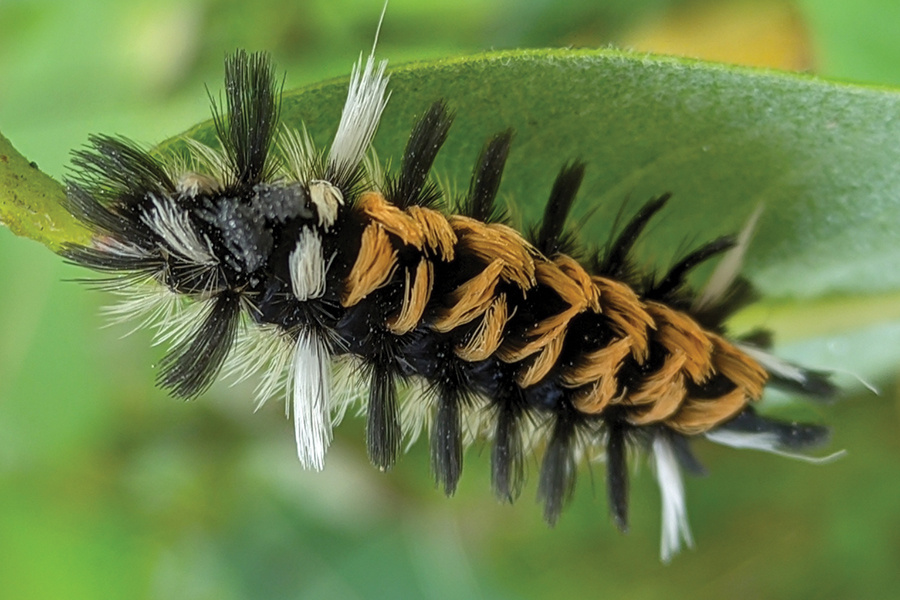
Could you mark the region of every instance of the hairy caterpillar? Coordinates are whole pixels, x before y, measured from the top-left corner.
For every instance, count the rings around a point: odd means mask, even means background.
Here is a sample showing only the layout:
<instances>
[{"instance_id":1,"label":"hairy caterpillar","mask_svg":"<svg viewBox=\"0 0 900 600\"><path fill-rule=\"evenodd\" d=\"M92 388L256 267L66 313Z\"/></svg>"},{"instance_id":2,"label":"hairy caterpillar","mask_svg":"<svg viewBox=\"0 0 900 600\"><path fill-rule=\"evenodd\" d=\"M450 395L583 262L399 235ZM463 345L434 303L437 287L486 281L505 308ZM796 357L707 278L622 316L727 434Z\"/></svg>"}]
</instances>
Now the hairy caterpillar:
<instances>
[{"instance_id":1,"label":"hairy caterpillar","mask_svg":"<svg viewBox=\"0 0 900 600\"><path fill-rule=\"evenodd\" d=\"M646 449L652 456L663 499L663 559L690 542L680 469L699 470L687 442L698 435L726 445L789 453L823 443L828 430L816 425L779 422L757 415L752 406L768 383L822 398L835 392L826 375L779 360L766 351L767 334L730 340L722 323L753 296L749 284L736 274L750 234L717 239L685 255L660 277L638 272L629 254L644 227L669 201L667 193L650 201L599 251L582 250L565 222L586 168L580 161L564 165L553 185L542 222L525 236L508 225L496 197L513 136L508 130L488 140L476 161L466 196L453 205L429 178L431 166L452 125L452 112L439 100L414 125L398 171L385 174L367 154L388 96L384 62L377 65L372 55L356 64L338 130L326 153L301 132L279 128L279 99L273 68L265 55L238 52L226 61L226 106L212 105L220 149L188 140L189 157L159 158L123 139L98 135L73 161L77 170L68 186L67 209L95 233L91 245L64 247L67 259L110 275L99 284L127 298L116 310L121 317L143 317L172 348L160 364L158 383L179 398L201 395L222 371L241 379L260 372L259 403L284 393L292 409L299 461L307 468L322 469L334 422L356 401L366 406L368 455L377 468L388 469L397 461L404 437L414 438L424 426L430 433L432 470L439 486L452 495L462 473L464 446L479 437L491 440L492 485L499 499L512 502L522 490L527 453L542 452L538 489L546 520L554 524L574 488L579 461L604 458L611 515L622 530L627 526L627 456L630 449ZM688 290L684 279L697 264L722 255L716 274L699 294ZM344 395L332 390L333 367L351 380ZM399 385L413 386L403 403L398 396Z\"/></svg>"}]
</instances>

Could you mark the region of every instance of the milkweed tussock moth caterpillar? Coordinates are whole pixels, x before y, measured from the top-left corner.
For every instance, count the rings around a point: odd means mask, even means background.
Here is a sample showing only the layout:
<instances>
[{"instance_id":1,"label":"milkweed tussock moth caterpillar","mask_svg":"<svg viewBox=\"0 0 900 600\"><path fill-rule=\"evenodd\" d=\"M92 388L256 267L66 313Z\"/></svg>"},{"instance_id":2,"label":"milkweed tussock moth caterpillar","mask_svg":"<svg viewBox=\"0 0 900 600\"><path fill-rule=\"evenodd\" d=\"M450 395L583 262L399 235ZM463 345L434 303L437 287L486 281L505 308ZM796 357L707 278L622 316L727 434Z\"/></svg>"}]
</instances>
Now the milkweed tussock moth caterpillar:
<instances>
[{"instance_id":1,"label":"milkweed tussock moth caterpillar","mask_svg":"<svg viewBox=\"0 0 900 600\"><path fill-rule=\"evenodd\" d=\"M222 373L239 380L258 375L257 403L283 396L293 419L299 460L306 468L323 469L333 427L351 405L365 407L368 455L377 468L390 469L404 444L427 429L435 481L448 495L454 492L462 472L464 447L477 439L490 440L493 489L500 500L512 501L522 492L528 453L541 453L537 492L548 523L555 523L574 488L579 461L601 459L605 462L610 511L620 529L628 527L628 453L636 449L650 453L662 495L664 561L690 540L681 471L699 469L688 442L700 435L720 444L792 454L824 442L828 430L818 425L780 422L758 415L753 407L767 383L822 398L835 392L826 374L784 362L768 352L768 335L729 338L723 322L753 297L749 284L737 274L752 226L736 237L718 238L685 255L660 276L639 272L630 255L645 226L667 205L669 194L648 201L600 250L586 251L565 223L587 167L578 161L564 165L552 187L542 221L526 235L510 226L496 198L513 139L511 130L488 139L475 163L467 193L454 204L428 174L452 124L454 114L438 100L414 124L398 170L387 173L367 154L388 98L386 64L371 56L355 65L341 120L330 148L320 150L305 133L279 125L279 92L269 58L239 51L225 61L225 104L212 103L219 148L187 140L187 158L158 158L121 137L93 136L87 149L75 153L66 202L68 210L95 233L91 245L67 245L62 252L71 261L107 274L98 284L125 297L113 316L142 319L170 349L159 365L158 383L176 397L195 398ZM722 259L703 291L692 293L684 279L694 267L716 256ZM412 388L402 402L397 387Z\"/></svg>"}]
</instances>

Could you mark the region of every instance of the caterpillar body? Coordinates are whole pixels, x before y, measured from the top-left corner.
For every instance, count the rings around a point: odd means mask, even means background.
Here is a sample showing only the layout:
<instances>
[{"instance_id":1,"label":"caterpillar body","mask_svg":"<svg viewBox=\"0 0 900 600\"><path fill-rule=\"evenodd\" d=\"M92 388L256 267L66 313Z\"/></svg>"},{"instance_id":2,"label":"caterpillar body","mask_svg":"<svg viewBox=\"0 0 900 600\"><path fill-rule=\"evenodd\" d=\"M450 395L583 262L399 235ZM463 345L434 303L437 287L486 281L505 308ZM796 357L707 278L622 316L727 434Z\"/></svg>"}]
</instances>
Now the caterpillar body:
<instances>
[{"instance_id":1,"label":"caterpillar body","mask_svg":"<svg viewBox=\"0 0 900 600\"><path fill-rule=\"evenodd\" d=\"M279 126L279 90L268 56L239 51L225 61L225 106L212 102L220 149L188 140L189 157L160 158L119 137L93 136L88 148L75 153L66 201L68 210L95 233L91 245L67 245L62 252L70 261L107 274L99 283L126 298L113 312L122 317L142 316L171 348L160 364L158 383L176 397L194 398L224 372L240 379L259 372L258 401L284 395L292 409L299 461L307 468L322 469L333 428L351 403L365 407L368 456L376 467L388 470L398 458L404 440L428 429L433 477L449 496L462 475L464 446L481 437L491 444L492 487L500 500L513 501L523 488L528 452L542 452L537 493L547 521L554 524L573 490L580 460L605 460L610 511L620 529L627 528L628 451L643 449L651 454L663 498L663 560L690 541L680 470L700 470L688 442L699 435L727 445L790 453L824 442L828 430L818 425L780 422L758 415L752 406L768 383L822 398L835 392L827 375L779 360L767 352L768 335L729 339L723 322L753 297L750 285L736 274L750 234L716 239L687 254L659 277L638 273L630 251L648 222L666 206L668 193L647 202L604 247L591 253L581 249L565 221L586 169L582 162L565 164L554 183L542 222L525 236L510 226L495 198L514 135L506 130L488 140L476 161L467 194L454 205L428 176L454 118L445 104L438 100L414 125L398 171L386 174L367 154L388 96L386 65L370 56L355 66L339 126L328 152L317 149L305 133ZM716 256L724 257L704 291L689 291L684 278L696 265ZM352 382L339 394L330 382L336 368ZM410 387L402 403L397 386Z\"/></svg>"}]
</instances>

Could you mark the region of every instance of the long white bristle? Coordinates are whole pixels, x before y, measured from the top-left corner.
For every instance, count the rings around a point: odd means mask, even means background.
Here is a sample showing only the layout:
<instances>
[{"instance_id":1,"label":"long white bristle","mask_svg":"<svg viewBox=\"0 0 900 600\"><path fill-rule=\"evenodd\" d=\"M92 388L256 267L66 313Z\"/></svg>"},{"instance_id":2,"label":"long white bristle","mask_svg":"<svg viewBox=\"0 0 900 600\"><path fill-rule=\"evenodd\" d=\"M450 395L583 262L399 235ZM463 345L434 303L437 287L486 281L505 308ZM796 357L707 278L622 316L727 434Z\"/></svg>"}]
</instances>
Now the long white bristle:
<instances>
[{"instance_id":1,"label":"long white bristle","mask_svg":"<svg viewBox=\"0 0 900 600\"><path fill-rule=\"evenodd\" d=\"M389 98L387 91L388 78L385 74L387 60L379 62L376 67L374 54L370 54L364 65L362 55L352 71L348 94L337 131L329 154L328 163L332 171L339 173L350 173L360 164L374 137L380 118Z\"/></svg>"},{"instance_id":2,"label":"long white bristle","mask_svg":"<svg viewBox=\"0 0 900 600\"><path fill-rule=\"evenodd\" d=\"M289 127L284 127L279 136L278 143L285 157L284 166L287 175L290 179L304 183L314 177L316 164L319 158L319 153L305 125L302 125L301 130Z\"/></svg>"},{"instance_id":3,"label":"long white bristle","mask_svg":"<svg viewBox=\"0 0 900 600\"><path fill-rule=\"evenodd\" d=\"M739 349L758 362L766 371L782 379L796 382L801 386L806 384L809 380L805 370L786 361L766 351L750 345L738 343L736 345Z\"/></svg>"},{"instance_id":4,"label":"long white bristle","mask_svg":"<svg viewBox=\"0 0 900 600\"><path fill-rule=\"evenodd\" d=\"M289 387L293 394L293 417L298 456L303 467L318 470L323 469L325 455L332 438L332 431L330 393L330 361L324 342L311 330L302 330L296 342L293 362L289 379Z\"/></svg>"},{"instance_id":5,"label":"long white bristle","mask_svg":"<svg viewBox=\"0 0 900 600\"><path fill-rule=\"evenodd\" d=\"M689 547L693 547L693 541L688 522L683 482L679 465L676 457L669 441L663 435L658 435L653 439L652 449L655 460L655 470L661 494L662 504L661 560L666 563L680 550L682 541Z\"/></svg>"},{"instance_id":6,"label":"long white bristle","mask_svg":"<svg viewBox=\"0 0 900 600\"><path fill-rule=\"evenodd\" d=\"M168 245L170 250L185 259L199 265L214 265L218 262L210 247L208 240L202 240L199 234L194 228L187 212L178 208L171 199L153 197L153 211L142 215L142 221L158 235Z\"/></svg>"},{"instance_id":7,"label":"long white bristle","mask_svg":"<svg viewBox=\"0 0 900 600\"><path fill-rule=\"evenodd\" d=\"M206 174L215 180L219 187L227 180L231 169L227 156L221 149L212 147L192 138L186 138L185 142L190 153L190 164L185 167L183 171L190 170ZM172 179L179 179L183 172L174 175Z\"/></svg>"},{"instance_id":8,"label":"long white bristle","mask_svg":"<svg viewBox=\"0 0 900 600\"><path fill-rule=\"evenodd\" d=\"M728 291L741 271L743 265L743 261L757 223L764 207L760 204L750 217L738 236L734 247L725 254L702 290L697 296L692 306L692 310L700 311L718 302Z\"/></svg>"},{"instance_id":9,"label":"long white bristle","mask_svg":"<svg viewBox=\"0 0 900 600\"><path fill-rule=\"evenodd\" d=\"M822 457L818 457L792 452L782 449L777 435L771 432L742 432L719 429L710 431L704 434L708 439L716 443L738 449L749 449L758 450L801 461L814 464L824 464L832 462L846 455L846 450L841 450Z\"/></svg>"}]
</instances>

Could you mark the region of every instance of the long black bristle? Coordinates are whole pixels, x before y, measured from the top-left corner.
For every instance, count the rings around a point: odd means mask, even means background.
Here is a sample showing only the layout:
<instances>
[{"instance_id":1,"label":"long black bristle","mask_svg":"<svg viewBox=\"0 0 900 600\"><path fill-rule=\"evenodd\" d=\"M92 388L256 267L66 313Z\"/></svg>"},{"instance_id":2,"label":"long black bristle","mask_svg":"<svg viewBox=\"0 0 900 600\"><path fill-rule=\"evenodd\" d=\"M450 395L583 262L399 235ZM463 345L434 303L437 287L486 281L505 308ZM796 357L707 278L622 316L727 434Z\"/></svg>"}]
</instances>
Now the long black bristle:
<instances>
[{"instance_id":1,"label":"long black bristle","mask_svg":"<svg viewBox=\"0 0 900 600\"><path fill-rule=\"evenodd\" d=\"M394 204L400 208L406 208L413 205L432 206L441 198L441 192L436 185L427 183L428 174L440 149L444 143L453 121L453 116L443 101L434 102L424 116L417 122L412 131L402 160L400 172L397 178L389 182L387 197Z\"/></svg>"},{"instance_id":2,"label":"long black bristle","mask_svg":"<svg viewBox=\"0 0 900 600\"><path fill-rule=\"evenodd\" d=\"M520 495L524 480L524 459L520 427L524 409L524 399L500 399L496 417L496 422L494 438L491 455L492 475L492 487L497 498L502 501L511 503ZM521 390L514 392L521 396Z\"/></svg>"},{"instance_id":3,"label":"long black bristle","mask_svg":"<svg viewBox=\"0 0 900 600\"><path fill-rule=\"evenodd\" d=\"M685 278L690 271L707 260L725 252L734 247L736 241L730 236L723 236L704 245L689 254L673 265L659 282L648 287L644 294L646 298L663 300L671 298L673 294L677 293L685 283Z\"/></svg>"},{"instance_id":4,"label":"long black bristle","mask_svg":"<svg viewBox=\"0 0 900 600\"><path fill-rule=\"evenodd\" d=\"M838 388L831 380L832 372L815 370L803 368L797 365L791 365L803 372L803 381L799 381L782 377L777 374L770 373L770 384L780 389L790 392L798 393L825 401L832 400L837 394Z\"/></svg>"},{"instance_id":5,"label":"long black bristle","mask_svg":"<svg viewBox=\"0 0 900 600\"><path fill-rule=\"evenodd\" d=\"M686 436L670 431L665 431L680 466L693 475L698 476L702 476L706 475L706 469L692 451L689 440Z\"/></svg>"},{"instance_id":6,"label":"long black bristle","mask_svg":"<svg viewBox=\"0 0 900 600\"><path fill-rule=\"evenodd\" d=\"M625 426L619 419L610 419L607 424L607 433L608 437L606 450L607 488L610 513L620 531L626 532L628 528L628 483Z\"/></svg>"},{"instance_id":7,"label":"long black bristle","mask_svg":"<svg viewBox=\"0 0 900 600\"><path fill-rule=\"evenodd\" d=\"M89 192L94 195L126 205L142 200L148 195L162 196L174 193L175 185L163 166L148 153L132 142L123 138L101 135L93 135L89 137L90 148L77 151L73 154L72 163L78 173L73 179Z\"/></svg>"},{"instance_id":8,"label":"long black bristle","mask_svg":"<svg viewBox=\"0 0 900 600\"><path fill-rule=\"evenodd\" d=\"M538 500L544 504L543 518L551 526L555 525L563 509L571 499L575 489L577 470L573 445L576 429L574 416L569 409L557 417L542 462L538 490Z\"/></svg>"},{"instance_id":9,"label":"long black bristle","mask_svg":"<svg viewBox=\"0 0 900 600\"><path fill-rule=\"evenodd\" d=\"M732 315L742 308L751 304L759 299L759 293L751 283L744 277L737 277L720 299L708 306L701 309L691 308L692 316L705 326L714 330L719 328ZM772 344L770 335L768 342L764 340L759 341L747 340L751 344L769 348Z\"/></svg>"},{"instance_id":10,"label":"long black bristle","mask_svg":"<svg viewBox=\"0 0 900 600\"><path fill-rule=\"evenodd\" d=\"M207 389L221 368L236 335L241 302L239 294L223 293L218 295L200 326L181 343L174 347L161 361L158 383L177 397L191 399Z\"/></svg>"},{"instance_id":11,"label":"long black bristle","mask_svg":"<svg viewBox=\"0 0 900 600\"><path fill-rule=\"evenodd\" d=\"M388 470L395 464L400 450L402 436L399 415L397 408L397 395L395 378L391 369L374 368L371 375L367 413L367 422L366 431L368 456L373 465L382 470Z\"/></svg>"},{"instance_id":12,"label":"long black bristle","mask_svg":"<svg viewBox=\"0 0 900 600\"><path fill-rule=\"evenodd\" d=\"M462 214L487 223L502 221L504 217L503 211L496 207L495 203L505 165L510 149L513 136L513 130L507 130L495 136L487 142L478 158L467 195L458 211Z\"/></svg>"},{"instance_id":13,"label":"long black bristle","mask_svg":"<svg viewBox=\"0 0 900 600\"><path fill-rule=\"evenodd\" d=\"M585 170L585 163L577 162L562 168L555 181L547 204L544 213L540 229L536 237L532 240L535 246L547 257L559 252L569 253L575 245L573 239L566 239L564 235L565 225L578 191L583 181Z\"/></svg>"},{"instance_id":14,"label":"long black bristle","mask_svg":"<svg viewBox=\"0 0 900 600\"><path fill-rule=\"evenodd\" d=\"M829 439L830 433L829 428L819 425L805 423L785 422L759 415L751 408L747 408L734 418L718 427L717 429L744 433L771 434L777 438L780 447L790 450L803 450L823 445Z\"/></svg>"},{"instance_id":15,"label":"long black bristle","mask_svg":"<svg viewBox=\"0 0 900 600\"><path fill-rule=\"evenodd\" d=\"M436 407L434 421L431 434L431 464L436 483L441 487L447 496L454 495L461 474L463 463L463 455L460 407L461 400L455 389L442 386L436 400Z\"/></svg>"},{"instance_id":16,"label":"long black bristle","mask_svg":"<svg viewBox=\"0 0 900 600\"><path fill-rule=\"evenodd\" d=\"M154 238L146 224L140 221L140 212L125 210L113 203L109 206L97 200L95 196L79 184L70 182L67 187L67 194L64 203L65 208L77 219L83 223L97 228L99 233L120 241L126 242L146 250L152 250L156 246Z\"/></svg>"},{"instance_id":17,"label":"long black bristle","mask_svg":"<svg viewBox=\"0 0 900 600\"><path fill-rule=\"evenodd\" d=\"M270 151L279 117L279 95L271 62L267 54L260 52L251 54L239 49L225 60L225 87L227 114L222 114L215 100L211 98L214 123L220 140L231 165L234 181L230 184L245 191L254 185L271 179L277 166Z\"/></svg>"},{"instance_id":18,"label":"long black bristle","mask_svg":"<svg viewBox=\"0 0 900 600\"><path fill-rule=\"evenodd\" d=\"M774 335L771 330L763 328L757 328L740 335L740 336L735 339L742 344L754 346L761 349L770 349L774 343Z\"/></svg>"},{"instance_id":19,"label":"long black bristle","mask_svg":"<svg viewBox=\"0 0 900 600\"><path fill-rule=\"evenodd\" d=\"M629 266L628 257L636 241L652 217L664 207L671 197L669 192L645 203L631 220L607 248L595 267L595 272L612 277L619 277L627 273Z\"/></svg>"},{"instance_id":20,"label":"long black bristle","mask_svg":"<svg viewBox=\"0 0 900 600\"><path fill-rule=\"evenodd\" d=\"M94 248L67 244L60 251L61 255L73 263L102 272L121 273L127 273L136 280L149 277L161 271L165 264L163 260L155 256L136 256L112 253Z\"/></svg>"}]
</instances>

